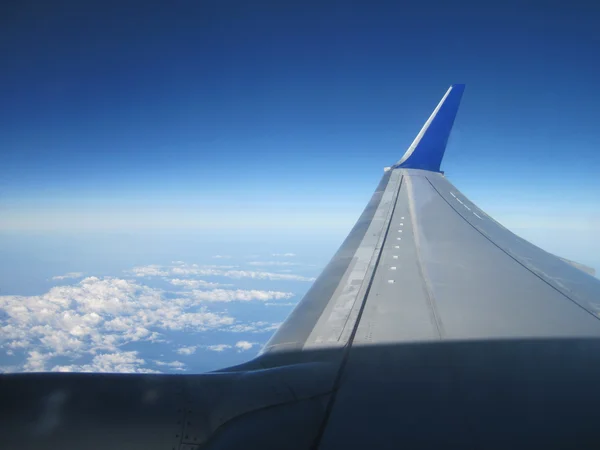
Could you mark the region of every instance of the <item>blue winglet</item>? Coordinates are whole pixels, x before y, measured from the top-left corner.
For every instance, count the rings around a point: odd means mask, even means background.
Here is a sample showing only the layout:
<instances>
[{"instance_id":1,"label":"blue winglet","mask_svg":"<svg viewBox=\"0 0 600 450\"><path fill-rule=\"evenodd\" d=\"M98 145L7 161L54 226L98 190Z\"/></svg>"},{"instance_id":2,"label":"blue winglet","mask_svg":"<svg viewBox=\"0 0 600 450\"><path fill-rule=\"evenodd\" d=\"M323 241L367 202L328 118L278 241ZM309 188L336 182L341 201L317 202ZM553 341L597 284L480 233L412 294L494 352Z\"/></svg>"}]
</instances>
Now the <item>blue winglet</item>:
<instances>
[{"instance_id":1,"label":"blue winglet","mask_svg":"<svg viewBox=\"0 0 600 450\"><path fill-rule=\"evenodd\" d=\"M450 87L404 155L392 168L410 168L427 170L436 172L440 172L440 167L447 143L458 109L465 88L465 84L455 84Z\"/></svg>"}]
</instances>

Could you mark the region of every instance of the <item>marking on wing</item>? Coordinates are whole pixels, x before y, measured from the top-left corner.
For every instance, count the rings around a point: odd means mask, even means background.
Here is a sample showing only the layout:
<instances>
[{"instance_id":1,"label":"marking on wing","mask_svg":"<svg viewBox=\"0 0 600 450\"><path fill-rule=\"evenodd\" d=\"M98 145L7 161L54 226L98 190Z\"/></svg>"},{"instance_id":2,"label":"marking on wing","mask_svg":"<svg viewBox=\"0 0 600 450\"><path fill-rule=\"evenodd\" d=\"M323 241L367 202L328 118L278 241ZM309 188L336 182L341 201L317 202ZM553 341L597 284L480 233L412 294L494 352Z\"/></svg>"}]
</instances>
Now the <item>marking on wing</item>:
<instances>
[{"instance_id":1,"label":"marking on wing","mask_svg":"<svg viewBox=\"0 0 600 450\"><path fill-rule=\"evenodd\" d=\"M471 207L470 207L453 193L452 191L449 191L450 195L455 198L458 203L459 203L466 209L474 215L481 220L483 220L483 216L482 218L477 212L473 211Z\"/></svg>"}]
</instances>

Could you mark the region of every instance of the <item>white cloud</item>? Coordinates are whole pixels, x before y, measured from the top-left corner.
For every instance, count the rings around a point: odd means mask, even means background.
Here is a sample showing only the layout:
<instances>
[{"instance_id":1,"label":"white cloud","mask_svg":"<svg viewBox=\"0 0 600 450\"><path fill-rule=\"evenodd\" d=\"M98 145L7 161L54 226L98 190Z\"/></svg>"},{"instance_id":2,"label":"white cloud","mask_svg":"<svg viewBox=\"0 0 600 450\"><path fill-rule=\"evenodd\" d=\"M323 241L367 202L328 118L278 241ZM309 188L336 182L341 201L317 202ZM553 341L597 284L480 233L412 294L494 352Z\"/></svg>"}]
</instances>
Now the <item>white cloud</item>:
<instances>
[{"instance_id":1,"label":"white cloud","mask_svg":"<svg viewBox=\"0 0 600 450\"><path fill-rule=\"evenodd\" d=\"M88 277L74 285L53 287L46 294L35 296L0 296L0 308L7 317L0 322L0 347L13 350L28 350L28 356L23 367L27 371L45 371L51 359L60 356L75 358L84 355L115 354L122 345L138 341L156 342L160 340L160 331L171 330L188 330L201 331L213 329L227 329L236 324L234 318L225 314L211 312L198 305L198 300L190 295L172 299L163 298L163 291L122 279L107 277L103 279ZM62 370L91 370L95 367L108 368L101 358L91 364L83 365L60 366Z\"/></svg>"},{"instance_id":2,"label":"white cloud","mask_svg":"<svg viewBox=\"0 0 600 450\"><path fill-rule=\"evenodd\" d=\"M232 257L229 255L224 255L216 254L218 255L214 255L213 258L218 259L229 259Z\"/></svg>"},{"instance_id":3,"label":"white cloud","mask_svg":"<svg viewBox=\"0 0 600 450\"><path fill-rule=\"evenodd\" d=\"M26 348L30 346L31 345L30 341L26 340L20 340L18 339L11 341L4 346L13 349L22 348ZM12 328L9 326L5 327L2 328L4 329Z\"/></svg>"},{"instance_id":4,"label":"white cloud","mask_svg":"<svg viewBox=\"0 0 600 450\"><path fill-rule=\"evenodd\" d=\"M92 372L115 373L160 373L157 371L141 367L145 364L145 360L138 357L138 351L130 351L126 352L117 352L101 354L95 356L90 364L78 365L57 365L50 369L54 372Z\"/></svg>"},{"instance_id":5,"label":"white cloud","mask_svg":"<svg viewBox=\"0 0 600 450\"><path fill-rule=\"evenodd\" d=\"M246 278L257 279L276 280L299 281L313 282L316 279L313 277L307 277L298 275L255 271L229 270L227 271L223 271L218 275L234 278Z\"/></svg>"},{"instance_id":6,"label":"white cloud","mask_svg":"<svg viewBox=\"0 0 600 450\"><path fill-rule=\"evenodd\" d=\"M179 279L175 278L170 280L170 283L176 286L181 286L185 288L191 289L200 288L198 287L207 288L216 288L224 285L214 282L208 282L204 280L184 279Z\"/></svg>"},{"instance_id":7,"label":"white cloud","mask_svg":"<svg viewBox=\"0 0 600 450\"><path fill-rule=\"evenodd\" d=\"M34 350L29 352L23 370L29 372L35 372L44 371L46 362L50 359L55 355L51 353L44 354L38 351Z\"/></svg>"},{"instance_id":8,"label":"white cloud","mask_svg":"<svg viewBox=\"0 0 600 450\"><path fill-rule=\"evenodd\" d=\"M274 253L270 255L274 257L294 257L297 255L294 253Z\"/></svg>"},{"instance_id":9,"label":"white cloud","mask_svg":"<svg viewBox=\"0 0 600 450\"><path fill-rule=\"evenodd\" d=\"M238 341L235 345L236 348L240 351L246 351L251 349L257 343L246 341Z\"/></svg>"},{"instance_id":10,"label":"white cloud","mask_svg":"<svg viewBox=\"0 0 600 450\"><path fill-rule=\"evenodd\" d=\"M303 281L310 282L315 281L315 277L307 277L299 275L247 270L232 270L237 266L220 266L208 265L200 266L196 264L180 264L170 267L154 265L135 267L132 271L134 275L139 277L152 276L219 276L237 279L244 278L271 280Z\"/></svg>"},{"instance_id":11,"label":"white cloud","mask_svg":"<svg viewBox=\"0 0 600 450\"><path fill-rule=\"evenodd\" d=\"M149 265L147 266L135 267L131 270L135 276L141 277L150 276L165 276L170 275L168 271L162 269L162 267L158 265Z\"/></svg>"},{"instance_id":12,"label":"white cloud","mask_svg":"<svg viewBox=\"0 0 600 450\"><path fill-rule=\"evenodd\" d=\"M77 337L71 336L66 332L62 330L57 330L47 325L32 328L33 331L42 336L39 340L45 348L50 348L58 354L63 354L80 350L84 347L84 342Z\"/></svg>"},{"instance_id":13,"label":"white cloud","mask_svg":"<svg viewBox=\"0 0 600 450\"><path fill-rule=\"evenodd\" d=\"M252 261L247 263L249 264L247 265L258 266L296 266L300 264L286 261Z\"/></svg>"},{"instance_id":14,"label":"white cloud","mask_svg":"<svg viewBox=\"0 0 600 450\"><path fill-rule=\"evenodd\" d=\"M207 349L211 351L219 352L223 352L225 350L230 349L233 347L231 345L223 344L215 344L217 345L212 345L206 346Z\"/></svg>"},{"instance_id":15,"label":"white cloud","mask_svg":"<svg viewBox=\"0 0 600 450\"><path fill-rule=\"evenodd\" d=\"M62 280L66 279L79 278L83 276L83 273L81 272L69 272L68 274L62 275L52 277L52 280Z\"/></svg>"},{"instance_id":16,"label":"white cloud","mask_svg":"<svg viewBox=\"0 0 600 450\"><path fill-rule=\"evenodd\" d=\"M260 301L264 301L284 299L288 299L294 296L294 294L289 292L250 290L236 290L214 289L209 291L203 291L195 290L191 292L191 296L196 300L200 301L215 302L249 301L257 300Z\"/></svg>"},{"instance_id":17,"label":"white cloud","mask_svg":"<svg viewBox=\"0 0 600 450\"><path fill-rule=\"evenodd\" d=\"M195 331L219 330L234 333L265 333L275 331L280 324L261 321L246 323L237 321L226 312L211 312L206 304L213 302L243 302L258 301L273 305L293 297L294 293L270 290L236 289L223 289L223 284L194 278L198 276L219 276L241 279L312 281L313 279L296 275L237 269L232 266L202 266L175 261L170 265L135 266L131 272L138 277L173 277L168 281L174 286L182 286L184 291L172 292L144 285L139 279L123 279L115 277L86 277L71 285L54 286L44 294L31 296L6 295L0 297L0 309L4 314L0 321L0 349L24 357L19 370L32 371L95 371L150 372L154 371L145 367L146 362L136 352L122 352L122 346L137 342L167 343L168 331ZM182 346L173 351L181 355L192 355L200 346ZM234 347L228 344L215 344L204 348L214 351L223 351ZM172 364L163 366L174 370L183 369ZM59 276L65 279L74 273Z\"/></svg>"},{"instance_id":18,"label":"white cloud","mask_svg":"<svg viewBox=\"0 0 600 450\"><path fill-rule=\"evenodd\" d=\"M294 306L298 303L292 302L267 302L263 304L266 306L283 306L287 307Z\"/></svg>"},{"instance_id":19,"label":"white cloud","mask_svg":"<svg viewBox=\"0 0 600 450\"><path fill-rule=\"evenodd\" d=\"M12 373L16 373L20 371L20 367L16 365L3 365L5 366L0 366L0 373L6 373L4 374Z\"/></svg>"},{"instance_id":20,"label":"white cloud","mask_svg":"<svg viewBox=\"0 0 600 450\"><path fill-rule=\"evenodd\" d=\"M246 332L257 333L272 332L277 330L281 326L282 322L275 323L271 323L263 321L254 322L245 324L235 324L228 328L228 331L233 332L245 333Z\"/></svg>"},{"instance_id":21,"label":"white cloud","mask_svg":"<svg viewBox=\"0 0 600 450\"><path fill-rule=\"evenodd\" d=\"M190 355L196 352L197 346L184 346L175 350L175 352L181 355Z\"/></svg>"},{"instance_id":22,"label":"white cloud","mask_svg":"<svg viewBox=\"0 0 600 450\"><path fill-rule=\"evenodd\" d=\"M160 366L164 366L177 370L185 370L185 364L179 361L174 361L168 362L157 360L152 361L157 365Z\"/></svg>"}]
</instances>

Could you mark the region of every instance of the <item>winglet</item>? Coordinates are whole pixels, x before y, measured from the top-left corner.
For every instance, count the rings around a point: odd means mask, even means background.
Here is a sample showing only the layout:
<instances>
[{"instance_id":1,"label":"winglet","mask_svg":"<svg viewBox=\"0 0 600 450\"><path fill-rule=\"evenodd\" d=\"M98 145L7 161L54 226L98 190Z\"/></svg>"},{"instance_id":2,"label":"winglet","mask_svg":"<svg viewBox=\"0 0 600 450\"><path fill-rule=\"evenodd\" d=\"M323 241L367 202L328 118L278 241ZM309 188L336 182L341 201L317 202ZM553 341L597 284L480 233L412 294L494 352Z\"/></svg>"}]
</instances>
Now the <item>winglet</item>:
<instances>
[{"instance_id":1,"label":"winglet","mask_svg":"<svg viewBox=\"0 0 600 450\"><path fill-rule=\"evenodd\" d=\"M455 84L450 87L402 158L392 168L413 168L439 172L441 163L452 127L457 113L461 98L465 88L465 84Z\"/></svg>"}]
</instances>

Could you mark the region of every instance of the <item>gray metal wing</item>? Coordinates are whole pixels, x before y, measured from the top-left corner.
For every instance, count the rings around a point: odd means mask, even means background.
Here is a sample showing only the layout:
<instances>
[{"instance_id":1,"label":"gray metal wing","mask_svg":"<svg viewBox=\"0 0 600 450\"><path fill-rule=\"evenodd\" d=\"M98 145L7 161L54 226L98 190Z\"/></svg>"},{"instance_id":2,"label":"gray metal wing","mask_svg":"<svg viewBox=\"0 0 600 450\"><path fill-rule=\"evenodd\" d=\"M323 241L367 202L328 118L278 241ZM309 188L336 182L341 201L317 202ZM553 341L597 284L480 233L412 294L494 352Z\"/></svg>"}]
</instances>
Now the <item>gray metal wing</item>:
<instances>
[{"instance_id":1,"label":"gray metal wing","mask_svg":"<svg viewBox=\"0 0 600 450\"><path fill-rule=\"evenodd\" d=\"M363 448L596 448L600 383L600 281L511 233L473 204L445 178L439 168L464 87L456 84L450 88L402 159L386 171L372 198L354 228L314 285L254 361L210 374L179 376L76 374L3 375L0 379L0 448L128 448L188 450L234 448L286 448L309 449Z\"/></svg>"},{"instance_id":2,"label":"gray metal wing","mask_svg":"<svg viewBox=\"0 0 600 450\"><path fill-rule=\"evenodd\" d=\"M596 336L600 331L600 281L563 260L540 249L507 230L472 203L449 182L439 168L465 85L453 85L448 90L404 156L385 173L371 200L346 240L301 302L263 350L264 357L282 352L343 347L356 340L365 343L392 343L450 339L475 339L574 336Z\"/></svg>"}]
</instances>

